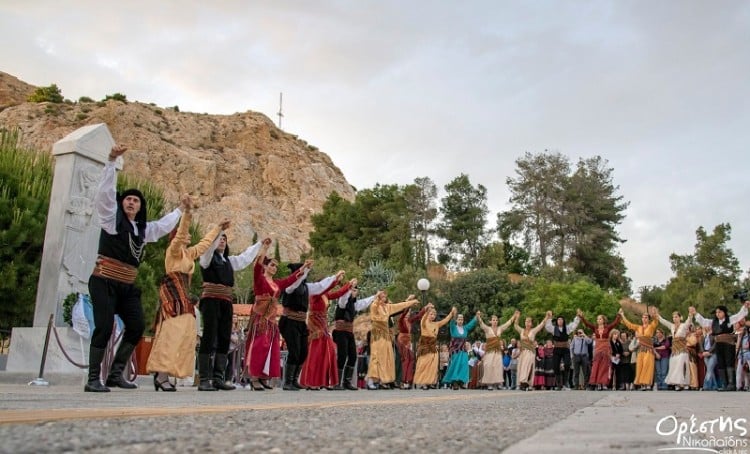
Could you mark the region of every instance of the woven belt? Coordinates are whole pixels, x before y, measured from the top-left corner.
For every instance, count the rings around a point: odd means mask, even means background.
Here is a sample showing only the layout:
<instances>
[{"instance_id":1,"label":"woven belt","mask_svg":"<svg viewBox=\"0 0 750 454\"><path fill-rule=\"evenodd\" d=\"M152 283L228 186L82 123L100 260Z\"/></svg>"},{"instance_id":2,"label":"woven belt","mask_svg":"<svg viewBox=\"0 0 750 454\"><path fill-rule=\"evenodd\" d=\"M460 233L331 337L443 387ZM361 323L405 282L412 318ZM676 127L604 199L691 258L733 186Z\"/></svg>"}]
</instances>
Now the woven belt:
<instances>
[{"instance_id":1,"label":"woven belt","mask_svg":"<svg viewBox=\"0 0 750 454\"><path fill-rule=\"evenodd\" d=\"M677 354L686 352L687 350L687 339L685 338L680 338L676 337L672 339L674 340L673 341L671 350L673 354Z\"/></svg>"},{"instance_id":2,"label":"woven belt","mask_svg":"<svg viewBox=\"0 0 750 454\"><path fill-rule=\"evenodd\" d=\"M555 348L562 348L569 349L570 347L569 342L567 341L554 341L554 343L553 343Z\"/></svg>"},{"instance_id":3,"label":"woven belt","mask_svg":"<svg viewBox=\"0 0 750 454\"><path fill-rule=\"evenodd\" d=\"M383 321L373 321L371 329L371 341L382 340L380 339L390 341L391 337L390 332L387 325L387 322Z\"/></svg>"},{"instance_id":4,"label":"woven belt","mask_svg":"<svg viewBox=\"0 0 750 454\"><path fill-rule=\"evenodd\" d=\"M110 279L127 284L132 284L135 282L137 275L137 268L133 266L105 256L99 255L96 262L92 275L101 278Z\"/></svg>"},{"instance_id":5,"label":"woven belt","mask_svg":"<svg viewBox=\"0 0 750 454\"><path fill-rule=\"evenodd\" d=\"M734 345L736 341L736 338L734 334L726 333L722 333L724 334L719 334L715 336L715 338L716 342L717 342Z\"/></svg>"},{"instance_id":6,"label":"woven belt","mask_svg":"<svg viewBox=\"0 0 750 454\"><path fill-rule=\"evenodd\" d=\"M231 287L219 284L204 282L203 285L203 290L200 298L209 298L226 300L231 302L233 299L233 288Z\"/></svg>"},{"instance_id":7,"label":"woven belt","mask_svg":"<svg viewBox=\"0 0 750 454\"><path fill-rule=\"evenodd\" d=\"M500 352L501 343L499 337L491 337L486 339L485 347L485 351L486 353L493 352Z\"/></svg>"},{"instance_id":8,"label":"woven belt","mask_svg":"<svg viewBox=\"0 0 750 454\"><path fill-rule=\"evenodd\" d=\"M334 325L334 330L341 331L343 331L353 333L353 322L344 320L335 320Z\"/></svg>"},{"instance_id":9,"label":"woven belt","mask_svg":"<svg viewBox=\"0 0 750 454\"><path fill-rule=\"evenodd\" d=\"M437 340L435 337L421 336L418 342L417 351L417 356L420 357L425 355L437 353Z\"/></svg>"},{"instance_id":10,"label":"woven belt","mask_svg":"<svg viewBox=\"0 0 750 454\"><path fill-rule=\"evenodd\" d=\"M285 308L283 310L283 316L287 317L288 319L296 321L305 323L307 319L307 313L302 311L296 311Z\"/></svg>"}]
</instances>

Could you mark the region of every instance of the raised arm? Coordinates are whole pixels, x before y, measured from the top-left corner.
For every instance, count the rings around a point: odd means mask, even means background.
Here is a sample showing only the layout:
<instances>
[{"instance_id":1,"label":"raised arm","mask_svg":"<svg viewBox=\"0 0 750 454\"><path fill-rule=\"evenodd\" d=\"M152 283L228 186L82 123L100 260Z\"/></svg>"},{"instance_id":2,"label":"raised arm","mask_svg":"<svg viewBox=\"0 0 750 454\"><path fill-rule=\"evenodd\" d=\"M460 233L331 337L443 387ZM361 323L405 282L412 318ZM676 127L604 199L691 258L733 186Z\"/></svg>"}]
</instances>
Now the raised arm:
<instances>
[{"instance_id":1,"label":"raised arm","mask_svg":"<svg viewBox=\"0 0 750 454\"><path fill-rule=\"evenodd\" d=\"M607 331L609 331L616 327L620 322L621 319L621 315L618 313L613 321L606 326Z\"/></svg>"},{"instance_id":2,"label":"raised arm","mask_svg":"<svg viewBox=\"0 0 750 454\"><path fill-rule=\"evenodd\" d=\"M626 318L622 309L621 308L618 314L618 315L621 319L621 322L629 329L633 331L636 331L639 327L640 326L633 323L632 323Z\"/></svg>"},{"instance_id":3,"label":"raised arm","mask_svg":"<svg viewBox=\"0 0 750 454\"><path fill-rule=\"evenodd\" d=\"M536 327L532 328L530 334L532 337L536 335L544 326L550 319L552 315L550 311L548 311L545 316L544 320L542 320Z\"/></svg>"},{"instance_id":4,"label":"raised arm","mask_svg":"<svg viewBox=\"0 0 750 454\"><path fill-rule=\"evenodd\" d=\"M329 299L338 299L338 298L346 293L348 293L350 288L352 284L350 282L346 282L345 284L337 289L333 290L329 290L326 294ZM333 282L335 286L335 283L339 281L337 280Z\"/></svg>"},{"instance_id":5,"label":"raised arm","mask_svg":"<svg viewBox=\"0 0 750 454\"><path fill-rule=\"evenodd\" d=\"M413 295L409 295L411 296L405 301L400 303L390 303L386 305L387 310L389 316L409 307L414 306L412 305L418 304L419 301L413 298Z\"/></svg>"},{"instance_id":6,"label":"raised arm","mask_svg":"<svg viewBox=\"0 0 750 454\"><path fill-rule=\"evenodd\" d=\"M189 244L190 240L189 228L192 218L191 211L186 210L180 220L175 236L170 242L167 248L166 254L172 257L177 258L181 257L182 249ZM206 247L207 249L213 239L212 237L211 240L207 243ZM188 248L188 256L190 256L190 252ZM197 256L191 258L194 260Z\"/></svg>"},{"instance_id":7,"label":"raised arm","mask_svg":"<svg viewBox=\"0 0 750 454\"><path fill-rule=\"evenodd\" d=\"M156 242L162 237L168 234L177 225L182 213L181 209L179 207L156 221L151 221L146 223L145 242Z\"/></svg>"},{"instance_id":8,"label":"raised arm","mask_svg":"<svg viewBox=\"0 0 750 454\"><path fill-rule=\"evenodd\" d=\"M464 326L465 329L467 334L472 330L474 329L477 324L477 317L475 314L475 317L468 323Z\"/></svg>"},{"instance_id":9,"label":"raised arm","mask_svg":"<svg viewBox=\"0 0 750 454\"><path fill-rule=\"evenodd\" d=\"M441 320L437 322L436 323L436 324L439 328L445 325L450 322L453 318L456 312L456 308L452 308L451 312L445 317ZM427 315L426 313L425 316Z\"/></svg>"},{"instance_id":10,"label":"raised arm","mask_svg":"<svg viewBox=\"0 0 750 454\"><path fill-rule=\"evenodd\" d=\"M567 325L567 332L569 333L575 330L578 326L580 322L580 318L578 316L574 316L576 317Z\"/></svg>"},{"instance_id":11,"label":"raised arm","mask_svg":"<svg viewBox=\"0 0 750 454\"><path fill-rule=\"evenodd\" d=\"M102 175L97 190L96 196L94 201L101 228L111 235L116 234L116 220L117 206L116 183L116 170L115 163L116 159L126 151L126 147L115 145L110 152L109 159L105 164Z\"/></svg>"},{"instance_id":12,"label":"raised arm","mask_svg":"<svg viewBox=\"0 0 750 454\"><path fill-rule=\"evenodd\" d=\"M670 332L674 333L674 324L671 322L665 319L659 313L658 318L659 322L670 330Z\"/></svg>"},{"instance_id":13,"label":"raised arm","mask_svg":"<svg viewBox=\"0 0 750 454\"><path fill-rule=\"evenodd\" d=\"M262 247L262 242L257 242L244 250L241 254L227 257L229 261L232 265L234 271L239 271L245 268L254 262L260 251Z\"/></svg>"},{"instance_id":14,"label":"raised arm","mask_svg":"<svg viewBox=\"0 0 750 454\"><path fill-rule=\"evenodd\" d=\"M580 309L579 309L577 314L583 324L587 327L592 330L596 330L597 326L589 322L585 317Z\"/></svg>"},{"instance_id":15,"label":"raised arm","mask_svg":"<svg viewBox=\"0 0 750 454\"><path fill-rule=\"evenodd\" d=\"M214 253L220 241L220 236L223 231L219 231L219 232L214 239L207 249L203 253L200 257L199 262L200 266L205 269L209 267Z\"/></svg>"},{"instance_id":16,"label":"raised arm","mask_svg":"<svg viewBox=\"0 0 750 454\"><path fill-rule=\"evenodd\" d=\"M732 315L729 319L730 324L734 325L747 316L748 311L747 308L747 303L745 303L741 308L738 313Z\"/></svg>"},{"instance_id":17,"label":"raised arm","mask_svg":"<svg viewBox=\"0 0 750 454\"><path fill-rule=\"evenodd\" d=\"M552 334L554 333L554 325L552 322L551 318L549 319L548 319L544 325L545 330L549 333Z\"/></svg>"},{"instance_id":18,"label":"raised arm","mask_svg":"<svg viewBox=\"0 0 750 454\"><path fill-rule=\"evenodd\" d=\"M499 330L498 335L508 329L514 321L514 316L511 316L504 324L499 327Z\"/></svg>"},{"instance_id":19,"label":"raised arm","mask_svg":"<svg viewBox=\"0 0 750 454\"><path fill-rule=\"evenodd\" d=\"M315 283L307 283L308 292L311 296L323 294L331 291L331 290L340 280L343 276L343 272L339 272L339 273L329 276ZM348 291L351 286L345 286L341 289L347 288L344 292L336 296L328 295L329 299L337 299Z\"/></svg>"}]
</instances>

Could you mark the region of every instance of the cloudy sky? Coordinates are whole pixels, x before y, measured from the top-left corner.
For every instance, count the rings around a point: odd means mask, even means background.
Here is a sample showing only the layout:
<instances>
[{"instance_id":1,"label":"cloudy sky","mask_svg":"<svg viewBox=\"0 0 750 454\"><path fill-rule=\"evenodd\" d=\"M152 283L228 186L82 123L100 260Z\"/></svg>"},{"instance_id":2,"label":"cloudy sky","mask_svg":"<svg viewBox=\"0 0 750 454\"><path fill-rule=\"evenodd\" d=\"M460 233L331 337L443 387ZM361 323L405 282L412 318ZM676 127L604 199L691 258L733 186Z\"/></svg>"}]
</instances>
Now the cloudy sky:
<instances>
[{"instance_id":1,"label":"cloudy sky","mask_svg":"<svg viewBox=\"0 0 750 454\"><path fill-rule=\"evenodd\" d=\"M463 172L487 188L491 227L495 225L495 213L507 208L509 194L504 180L514 174L515 160L525 152L557 151L572 159L602 155L614 169L615 182L630 205L619 231L627 241L621 249L635 287L663 284L670 278L669 253L693 253L696 227L729 222L733 228L732 248L746 271L750 265L750 215L748 211L750 152L750 1L474 1L456 2L402 1L236 1L124 2L32 0L23 2L0 1L0 69L34 85L57 84L69 100L87 96L97 99L119 91L130 99L212 115L257 110L276 120L280 91L284 95L283 128L327 152L354 186L367 189L377 183L410 183L415 177L428 176L441 187Z\"/></svg>"}]
</instances>

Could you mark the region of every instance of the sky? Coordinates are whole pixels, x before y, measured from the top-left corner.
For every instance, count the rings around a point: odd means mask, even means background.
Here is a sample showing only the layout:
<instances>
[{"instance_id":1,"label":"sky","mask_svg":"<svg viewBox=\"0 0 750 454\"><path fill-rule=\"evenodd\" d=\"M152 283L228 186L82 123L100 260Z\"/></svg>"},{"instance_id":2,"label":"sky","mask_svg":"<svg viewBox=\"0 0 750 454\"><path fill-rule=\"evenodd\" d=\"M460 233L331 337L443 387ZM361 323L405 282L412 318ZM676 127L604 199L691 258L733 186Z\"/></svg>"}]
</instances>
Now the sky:
<instances>
[{"instance_id":1,"label":"sky","mask_svg":"<svg viewBox=\"0 0 750 454\"><path fill-rule=\"evenodd\" d=\"M573 161L598 155L607 160L620 194L630 204L618 232L627 241L620 248L634 286L663 285L672 277L668 255L693 253L699 225L710 231L721 222L733 225L731 247L744 270L750 268L750 215L748 211L750 152L750 1L464 1L237 1L123 2L36 0L21 2L0 0L0 69L38 87L56 83L68 100L86 96L96 99L118 92L133 100L212 114L257 111L278 122L279 94L283 92L282 128L326 152L358 190L380 184L407 184L428 175L440 188L462 173L488 190L488 227L495 227L497 212L509 209L507 179L514 176L516 160L525 153L560 152Z\"/></svg>"}]
</instances>

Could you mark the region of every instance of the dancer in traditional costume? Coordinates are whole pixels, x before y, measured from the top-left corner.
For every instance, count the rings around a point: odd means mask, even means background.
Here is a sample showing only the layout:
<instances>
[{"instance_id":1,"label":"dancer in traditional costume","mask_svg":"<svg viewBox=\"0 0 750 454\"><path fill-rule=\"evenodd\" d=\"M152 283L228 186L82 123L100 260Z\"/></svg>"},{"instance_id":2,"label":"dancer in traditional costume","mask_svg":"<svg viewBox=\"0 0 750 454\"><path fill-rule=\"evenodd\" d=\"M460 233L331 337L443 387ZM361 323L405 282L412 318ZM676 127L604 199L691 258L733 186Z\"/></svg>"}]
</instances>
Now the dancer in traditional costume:
<instances>
[{"instance_id":1,"label":"dancer in traditional costume","mask_svg":"<svg viewBox=\"0 0 750 454\"><path fill-rule=\"evenodd\" d=\"M448 315L438 322L435 321L437 313L432 304L428 304L420 322L420 337L417 348L417 358L414 379L414 384L424 390L436 386L438 382L439 356L437 341L438 330L452 319L456 312L455 306Z\"/></svg>"},{"instance_id":2,"label":"dancer in traditional costume","mask_svg":"<svg viewBox=\"0 0 750 454\"><path fill-rule=\"evenodd\" d=\"M671 353L669 361L668 372L665 381L666 385L672 385L676 391L689 388L690 382L690 372L688 363L689 359L687 348L687 335L692 324L692 315L688 315L687 321L683 323L681 315L675 311L672 315L672 322L665 319L657 312L658 318L660 323L669 329L672 337L671 346Z\"/></svg>"},{"instance_id":3,"label":"dancer in traditional costume","mask_svg":"<svg viewBox=\"0 0 750 454\"><path fill-rule=\"evenodd\" d=\"M499 389L503 386L504 382L503 353L501 349L501 336L504 331L508 329L515 320L515 316L511 316L503 325L498 326L498 317L492 314L489 326L484 323L481 317L481 313L478 311L476 316L480 326L484 333L486 338L485 345L485 353L482 360L483 366L483 373L480 381L482 385L486 385L488 390Z\"/></svg>"},{"instance_id":4,"label":"dancer in traditional costume","mask_svg":"<svg viewBox=\"0 0 750 454\"><path fill-rule=\"evenodd\" d=\"M327 318L329 301L336 300L348 291L357 281L353 280L335 290L333 289L344 276L344 271L340 271L336 274L334 282L320 293L311 294L308 315L309 340L307 358L303 364L299 378L300 386L310 389L319 389L323 387L331 389L339 384L339 375L337 365L337 353L336 346L328 329L328 322Z\"/></svg>"},{"instance_id":5,"label":"dancer in traditional costume","mask_svg":"<svg viewBox=\"0 0 750 454\"><path fill-rule=\"evenodd\" d=\"M701 314L697 313L695 308L691 306L688 312L695 317L695 321L700 325L707 328L710 327L715 340L714 351L716 358L716 375L718 380L722 382L722 386L717 388L718 391L732 391L736 390L736 377L735 373L736 355L736 337L734 333L734 325L747 316L750 301L745 301L743 305L737 313L729 317L727 307L723 305L718 305L714 311L715 315L713 319L706 319Z\"/></svg>"},{"instance_id":6,"label":"dancer in traditional costume","mask_svg":"<svg viewBox=\"0 0 750 454\"><path fill-rule=\"evenodd\" d=\"M277 261L266 256L268 250L271 244L271 238L265 238L263 242L259 253L254 263L254 303L248 326L249 330L246 341L245 366L249 376L252 389L258 391L272 388L267 379L280 377L280 335L277 320L280 304L278 299L282 291L297 281L311 267L312 261L307 261L298 269L290 275L282 279L274 279L278 266Z\"/></svg>"},{"instance_id":7,"label":"dancer in traditional costume","mask_svg":"<svg viewBox=\"0 0 750 454\"><path fill-rule=\"evenodd\" d=\"M368 377L373 384L367 388L374 389L387 386L395 380L394 350L392 340L391 332L388 326L388 320L391 315L419 303L411 294L406 301L399 303L389 303L385 292L379 292L370 308L370 314L372 326L371 332L370 355Z\"/></svg>"},{"instance_id":8,"label":"dancer in traditional costume","mask_svg":"<svg viewBox=\"0 0 750 454\"><path fill-rule=\"evenodd\" d=\"M552 339L554 348L554 355L553 362L558 366L555 367L556 387L557 390L569 390L568 383L568 376L571 372L570 334L575 330L580 322L580 319L577 315L572 322L566 324L564 317L557 315L554 325L551 319L545 325L545 330L552 335ZM562 367L559 366L562 362Z\"/></svg>"},{"instance_id":9,"label":"dancer in traditional costume","mask_svg":"<svg viewBox=\"0 0 750 454\"><path fill-rule=\"evenodd\" d=\"M367 309L379 294L361 299L357 299L359 292L355 279L353 284L348 291L338 299L334 314L334 329L332 333L332 337L337 347L337 362L341 383L334 388L338 390L346 389L355 391L359 389L352 382L355 365L357 361L357 346L353 331L353 322L357 312Z\"/></svg>"},{"instance_id":10,"label":"dancer in traditional costume","mask_svg":"<svg viewBox=\"0 0 750 454\"><path fill-rule=\"evenodd\" d=\"M199 308L203 324L203 331L198 353L199 391L234 390L234 386L226 383L225 376L232 331L234 274L252 264L261 248L260 242L247 247L240 255L230 255L226 232L222 231L210 246L201 256L199 261L203 281L203 285ZM226 223L225 228L230 226Z\"/></svg>"},{"instance_id":11,"label":"dancer in traditional costume","mask_svg":"<svg viewBox=\"0 0 750 454\"><path fill-rule=\"evenodd\" d=\"M415 370L415 355L412 349L411 332L413 323L421 320L426 310L427 306L415 313L408 308L401 312L397 320L398 334L396 338L396 346L400 360L401 368L401 385L402 389L410 389L413 381Z\"/></svg>"},{"instance_id":12,"label":"dancer in traditional costume","mask_svg":"<svg viewBox=\"0 0 750 454\"><path fill-rule=\"evenodd\" d=\"M116 192L116 159L127 151L127 147L116 145L111 148L94 201L101 229L96 263L88 284L92 303L95 326L90 342L88 380L83 390L87 392L110 392L109 386L135 390L137 385L126 380L123 376L124 369L143 333L145 325L140 289L134 285L146 243L155 242L168 233L176 226L182 211L178 208L155 222L146 222L146 200L138 189L128 189L118 196ZM101 364L111 335L116 313L124 323L124 331L105 384L101 382Z\"/></svg>"},{"instance_id":13,"label":"dancer in traditional costume","mask_svg":"<svg viewBox=\"0 0 750 454\"><path fill-rule=\"evenodd\" d=\"M598 323L595 325L587 321L584 316L582 311L578 309L577 314L585 326L593 330L594 338L594 355L591 372L589 379L589 385L598 389L607 389L610 384L611 362L610 333L619 322L622 317L618 314L613 322L608 324L606 316L599 314L596 319Z\"/></svg>"},{"instance_id":14,"label":"dancer in traditional costume","mask_svg":"<svg viewBox=\"0 0 750 454\"><path fill-rule=\"evenodd\" d=\"M283 314L278 323L280 333L286 343L288 353L284 369L284 375L283 390L297 391L303 387L297 382L308 353L308 310L311 298L316 297L327 291L338 282L343 273L328 277L318 282L312 283L306 282L309 269L293 284L285 289L282 295ZM293 272L303 267L303 263L293 263L287 266Z\"/></svg>"},{"instance_id":15,"label":"dancer in traditional costume","mask_svg":"<svg viewBox=\"0 0 750 454\"><path fill-rule=\"evenodd\" d=\"M654 378L655 364L654 345L653 340L659 321L655 317L652 321L648 313L644 313L641 317L642 323L639 325L632 323L625 317L623 309L620 308L618 315L627 328L633 331L638 343L638 352L636 362L636 373L634 381L634 385L642 390L651 390L653 385Z\"/></svg>"},{"instance_id":16,"label":"dancer in traditional costume","mask_svg":"<svg viewBox=\"0 0 750 454\"><path fill-rule=\"evenodd\" d=\"M517 310L514 315L514 328L520 334L519 345L521 351L518 359L517 374L517 382L520 390L528 390L533 384L533 378L536 353L535 339L537 334L552 317L552 312L548 311L540 324L534 327L530 316L526 318L524 328L521 328L518 324L518 319L521 313Z\"/></svg>"},{"instance_id":17,"label":"dancer in traditional costume","mask_svg":"<svg viewBox=\"0 0 750 454\"><path fill-rule=\"evenodd\" d=\"M449 385L455 390L465 386L469 381L469 376L468 353L465 348L465 344L467 336L477 324L477 320L476 316L467 324L464 325L464 318L462 314L458 314L455 320L451 320L449 326L451 337L449 348L451 354L447 371L442 379L442 383Z\"/></svg>"},{"instance_id":18,"label":"dancer in traditional costume","mask_svg":"<svg viewBox=\"0 0 750 454\"><path fill-rule=\"evenodd\" d=\"M191 213L192 203L190 197L186 195L182 200L183 212L179 226L173 235L165 255L165 274L159 290L160 304L156 314L155 331L147 365L148 373L154 373L154 390L176 391L176 387L169 381L169 376L180 378L192 377L195 372L195 352L197 334L194 304L189 297L189 291L196 260L207 251L222 230L228 229L229 221L225 220L210 231L195 246L189 246L191 238L189 229L192 218Z\"/></svg>"}]
</instances>

